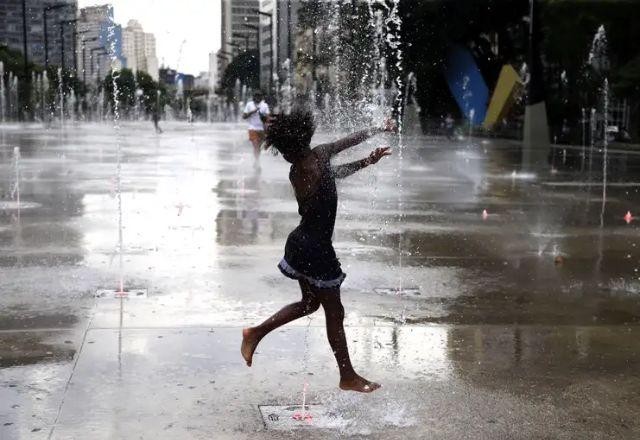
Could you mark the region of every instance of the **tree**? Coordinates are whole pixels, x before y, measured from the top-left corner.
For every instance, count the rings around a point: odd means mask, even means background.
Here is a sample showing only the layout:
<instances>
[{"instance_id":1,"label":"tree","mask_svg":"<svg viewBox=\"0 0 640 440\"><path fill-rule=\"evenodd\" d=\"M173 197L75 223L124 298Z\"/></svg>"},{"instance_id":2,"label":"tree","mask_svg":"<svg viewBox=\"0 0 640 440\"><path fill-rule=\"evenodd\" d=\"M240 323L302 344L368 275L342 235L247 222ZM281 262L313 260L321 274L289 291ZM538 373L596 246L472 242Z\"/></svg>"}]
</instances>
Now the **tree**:
<instances>
[{"instance_id":1,"label":"tree","mask_svg":"<svg viewBox=\"0 0 640 440\"><path fill-rule=\"evenodd\" d=\"M114 102L116 97L114 92L117 91L118 108L122 115L127 115L131 108L135 102L135 97L136 85L133 72L129 69L126 68L119 71L112 71L104 78L103 85L105 95L112 109L115 108ZM115 80L115 91L114 88L114 78Z\"/></svg>"},{"instance_id":2,"label":"tree","mask_svg":"<svg viewBox=\"0 0 640 440\"><path fill-rule=\"evenodd\" d=\"M128 115L136 105L137 95L139 89L142 93L140 99L146 113L150 113L156 110L156 106L164 107L168 100L167 90L152 78L148 73L142 71L138 71L134 74L132 70L126 68L119 71L109 73L102 82L105 94L112 108L114 103L114 89L113 84L114 76L117 88L119 109L122 115Z\"/></svg>"},{"instance_id":3,"label":"tree","mask_svg":"<svg viewBox=\"0 0 640 440\"><path fill-rule=\"evenodd\" d=\"M624 96L630 101L631 107L631 114L634 115L630 119L629 133L636 138L640 135L640 53L637 56L619 69L614 78L614 93L619 96Z\"/></svg>"},{"instance_id":4,"label":"tree","mask_svg":"<svg viewBox=\"0 0 640 440\"><path fill-rule=\"evenodd\" d=\"M145 110L149 114L156 110L156 106L164 107L168 100L166 89L152 78L149 74L143 71L136 71L136 81L139 89L143 91L141 97Z\"/></svg>"},{"instance_id":5,"label":"tree","mask_svg":"<svg viewBox=\"0 0 640 440\"><path fill-rule=\"evenodd\" d=\"M258 52L255 50L251 50L242 53L235 57L231 63L226 68L221 81L222 88L226 93L229 99L233 98L234 88L237 80L239 79L241 83L255 89L259 88L259 73Z\"/></svg>"}]
</instances>

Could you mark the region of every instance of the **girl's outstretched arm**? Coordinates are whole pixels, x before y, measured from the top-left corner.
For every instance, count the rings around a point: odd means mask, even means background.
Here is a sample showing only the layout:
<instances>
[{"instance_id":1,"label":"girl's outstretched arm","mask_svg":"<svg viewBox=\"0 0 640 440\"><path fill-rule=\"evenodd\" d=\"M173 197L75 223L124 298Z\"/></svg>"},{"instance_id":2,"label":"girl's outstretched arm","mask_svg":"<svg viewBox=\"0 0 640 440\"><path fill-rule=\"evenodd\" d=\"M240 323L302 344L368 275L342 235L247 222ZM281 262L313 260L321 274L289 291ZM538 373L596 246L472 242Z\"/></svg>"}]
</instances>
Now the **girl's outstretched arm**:
<instances>
[{"instance_id":1,"label":"girl's outstretched arm","mask_svg":"<svg viewBox=\"0 0 640 440\"><path fill-rule=\"evenodd\" d=\"M337 141L317 146L314 149L318 154L327 159L347 149L357 145L369 138L380 133L390 131L395 131L396 128L395 121L391 120L386 120L384 126L385 127L373 127L359 131Z\"/></svg>"},{"instance_id":2,"label":"girl's outstretched arm","mask_svg":"<svg viewBox=\"0 0 640 440\"><path fill-rule=\"evenodd\" d=\"M375 150L366 158L349 163L336 166L332 168L333 175L337 178L345 178L370 165L377 163L382 157L390 155L391 151L389 147L382 147Z\"/></svg>"}]
</instances>

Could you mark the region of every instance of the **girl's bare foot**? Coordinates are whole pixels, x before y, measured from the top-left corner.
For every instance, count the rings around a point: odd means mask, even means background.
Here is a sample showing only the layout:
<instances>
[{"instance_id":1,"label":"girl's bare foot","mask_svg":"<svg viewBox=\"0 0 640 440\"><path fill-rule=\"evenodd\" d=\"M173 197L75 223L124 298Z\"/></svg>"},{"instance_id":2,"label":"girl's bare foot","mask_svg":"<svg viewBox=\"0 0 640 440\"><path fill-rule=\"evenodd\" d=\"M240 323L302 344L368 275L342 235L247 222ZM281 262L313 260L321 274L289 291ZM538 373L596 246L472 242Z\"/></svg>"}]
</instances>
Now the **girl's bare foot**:
<instances>
[{"instance_id":1,"label":"girl's bare foot","mask_svg":"<svg viewBox=\"0 0 640 440\"><path fill-rule=\"evenodd\" d=\"M246 328L242 330L243 338L241 349L241 353L246 362L249 367L252 365L252 357L260 339L256 337L254 330L250 328Z\"/></svg>"},{"instance_id":2,"label":"girl's bare foot","mask_svg":"<svg viewBox=\"0 0 640 440\"><path fill-rule=\"evenodd\" d=\"M369 381L361 377L356 375L353 379L341 379L339 386L342 390L359 392L366 393L370 393L376 390L382 386L377 383Z\"/></svg>"}]
</instances>

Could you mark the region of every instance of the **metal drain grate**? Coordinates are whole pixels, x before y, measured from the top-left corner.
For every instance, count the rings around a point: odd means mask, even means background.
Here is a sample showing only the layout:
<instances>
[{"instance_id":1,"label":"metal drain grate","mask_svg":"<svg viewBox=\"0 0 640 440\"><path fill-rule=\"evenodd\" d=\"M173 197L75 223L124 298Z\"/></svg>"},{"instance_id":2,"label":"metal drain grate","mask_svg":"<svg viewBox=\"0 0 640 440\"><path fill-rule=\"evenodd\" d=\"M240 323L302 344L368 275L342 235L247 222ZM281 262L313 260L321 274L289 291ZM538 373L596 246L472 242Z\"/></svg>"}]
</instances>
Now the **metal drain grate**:
<instances>
[{"instance_id":1,"label":"metal drain grate","mask_svg":"<svg viewBox=\"0 0 640 440\"><path fill-rule=\"evenodd\" d=\"M401 288L397 287L378 287L373 289L377 294L390 295L395 295L416 296L420 296L421 292L419 287L405 287Z\"/></svg>"},{"instance_id":2,"label":"metal drain grate","mask_svg":"<svg viewBox=\"0 0 640 440\"><path fill-rule=\"evenodd\" d=\"M306 429L335 429L345 426L347 422L339 415L330 411L322 405L314 404L310 404L305 406L306 410L303 413L301 405L286 405L280 406L264 405L260 405L259 409L266 428L269 430L282 431L288 431Z\"/></svg>"},{"instance_id":3,"label":"metal drain grate","mask_svg":"<svg viewBox=\"0 0 640 440\"><path fill-rule=\"evenodd\" d=\"M96 298L109 299L118 299L122 298L129 299L136 299L147 298L148 289L125 289L121 292L117 289L97 289L95 296Z\"/></svg>"}]
</instances>

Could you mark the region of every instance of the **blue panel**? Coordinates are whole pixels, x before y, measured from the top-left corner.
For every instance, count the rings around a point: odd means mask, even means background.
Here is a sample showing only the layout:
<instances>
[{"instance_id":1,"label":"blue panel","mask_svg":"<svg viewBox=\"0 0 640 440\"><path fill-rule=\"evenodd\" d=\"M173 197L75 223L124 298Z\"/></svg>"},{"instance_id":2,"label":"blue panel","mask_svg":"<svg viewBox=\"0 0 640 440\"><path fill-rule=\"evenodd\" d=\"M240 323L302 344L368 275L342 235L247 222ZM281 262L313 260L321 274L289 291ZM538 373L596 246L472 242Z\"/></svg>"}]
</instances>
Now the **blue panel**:
<instances>
[{"instance_id":1,"label":"blue panel","mask_svg":"<svg viewBox=\"0 0 640 440\"><path fill-rule=\"evenodd\" d=\"M455 99L461 111L465 116L474 125L479 125L484 121L489 101L489 90L479 69L470 51L463 46L459 45L453 45L449 51L445 65L445 77L451 92Z\"/></svg>"}]
</instances>

